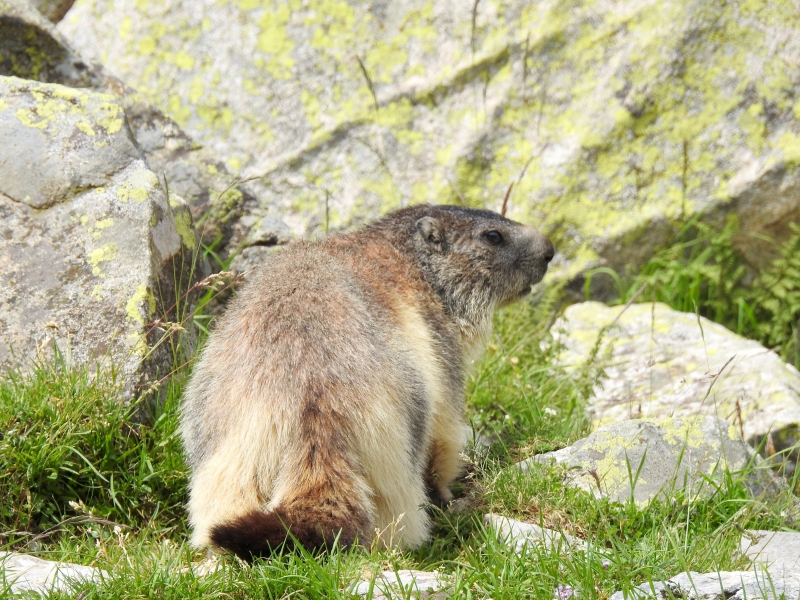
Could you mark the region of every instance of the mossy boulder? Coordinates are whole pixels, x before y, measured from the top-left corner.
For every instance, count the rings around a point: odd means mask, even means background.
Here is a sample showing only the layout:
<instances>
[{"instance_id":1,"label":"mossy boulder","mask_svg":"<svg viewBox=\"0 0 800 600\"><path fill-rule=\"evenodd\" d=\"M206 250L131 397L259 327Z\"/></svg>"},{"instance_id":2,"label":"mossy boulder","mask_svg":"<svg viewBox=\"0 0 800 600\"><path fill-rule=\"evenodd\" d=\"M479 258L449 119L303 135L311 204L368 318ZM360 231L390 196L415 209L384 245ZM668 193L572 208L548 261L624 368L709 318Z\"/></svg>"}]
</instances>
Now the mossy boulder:
<instances>
[{"instance_id":1,"label":"mossy boulder","mask_svg":"<svg viewBox=\"0 0 800 600\"><path fill-rule=\"evenodd\" d=\"M734 210L746 230L783 238L790 220L800 220L800 18L795 4L762 0L728 3L657 0L602 3L563 1L455 4L441 0L387 2L224 0L199 7L189 0L79 0L58 28L84 55L94 56L244 176L259 176L268 187L260 201L246 204L246 211L259 218L278 214L300 236L349 226L399 206L423 201L461 203L499 209L510 184L509 216L542 226L560 249L554 271L573 278L589 266L606 265L622 271L634 266L671 238L678 225L703 210L709 219ZM749 259L760 265L766 246L750 235L739 240Z\"/></svg>"},{"instance_id":2,"label":"mossy boulder","mask_svg":"<svg viewBox=\"0 0 800 600\"><path fill-rule=\"evenodd\" d=\"M157 175L149 169L128 128L123 108L114 96L11 77L0 77L0 332L0 367L28 366L32 360L51 360L57 350L69 364L114 366L128 398L143 393L153 380L170 372L181 355L180 345L190 338L169 337L171 322L179 322L189 306L182 296L200 272L196 260L199 245L187 205L177 196L168 197Z\"/></svg>"}]
</instances>

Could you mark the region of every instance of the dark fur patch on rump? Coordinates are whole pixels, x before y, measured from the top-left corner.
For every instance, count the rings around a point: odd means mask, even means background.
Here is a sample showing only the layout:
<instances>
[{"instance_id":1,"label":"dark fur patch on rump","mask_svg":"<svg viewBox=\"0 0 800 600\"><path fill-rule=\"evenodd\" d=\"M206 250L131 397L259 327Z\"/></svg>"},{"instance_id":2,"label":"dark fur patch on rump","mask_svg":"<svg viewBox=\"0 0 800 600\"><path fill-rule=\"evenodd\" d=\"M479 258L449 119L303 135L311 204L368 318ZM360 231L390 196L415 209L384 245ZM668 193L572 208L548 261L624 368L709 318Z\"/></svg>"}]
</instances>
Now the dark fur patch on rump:
<instances>
[{"instance_id":1,"label":"dark fur patch on rump","mask_svg":"<svg viewBox=\"0 0 800 600\"><path fill-rule=\"evenodd\" d=\"M290 516L279 508L269 513L254 511L229 522L213 527L210 534L211 540L216 546L230 551L243 560L250 562L255 558L268 556L281 550L292 551L297 543L307 550L313 552L329 548L338 539L338 545L346 548L355 542L357 535L357 528L347 525L326 523L316 515L309 515L305 518L297 518L297 515Z\"/></svg>"}]
</instances>

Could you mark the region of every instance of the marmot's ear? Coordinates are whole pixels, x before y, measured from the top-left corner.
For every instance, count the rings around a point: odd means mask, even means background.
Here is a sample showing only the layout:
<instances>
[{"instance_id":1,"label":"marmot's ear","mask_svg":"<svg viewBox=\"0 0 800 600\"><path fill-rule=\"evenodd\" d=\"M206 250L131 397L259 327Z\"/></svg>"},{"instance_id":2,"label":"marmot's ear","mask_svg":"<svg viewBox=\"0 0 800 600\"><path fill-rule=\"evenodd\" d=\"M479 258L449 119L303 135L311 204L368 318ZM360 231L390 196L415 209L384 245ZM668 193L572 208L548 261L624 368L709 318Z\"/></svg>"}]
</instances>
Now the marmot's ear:
<instances>
[{"instance_id":1,"label":"marmot's ear","mask_svg":"<svg viewBox=\"0 0 800 600\"><path fill-rule=\"evenodd\" d=\"M442 241L442 236L441 225L438 220L430 216L426 216L421 218L416 222L416 226L423 239L427 242L437 244Z\"/></svg>"}]
</instances>

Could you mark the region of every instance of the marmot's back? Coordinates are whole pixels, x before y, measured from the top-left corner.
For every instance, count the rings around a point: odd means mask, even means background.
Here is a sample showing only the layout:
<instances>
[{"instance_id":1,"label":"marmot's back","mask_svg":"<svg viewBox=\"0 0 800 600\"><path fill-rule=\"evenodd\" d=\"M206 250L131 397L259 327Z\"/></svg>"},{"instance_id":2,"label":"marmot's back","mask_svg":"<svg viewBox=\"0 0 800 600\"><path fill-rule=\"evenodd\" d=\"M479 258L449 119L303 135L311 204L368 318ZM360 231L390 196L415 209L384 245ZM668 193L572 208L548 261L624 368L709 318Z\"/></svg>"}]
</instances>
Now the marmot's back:
<instances>
[{"instance_id":1,"label":"marmot's back","mask_svg":"<svg viewBox=\"0 0 800 600\"><path fill-rule=\"evenodd\" d=\"M213 544L233 551L243 558L266 554L284 542L287 528L302 545L315 548L338 539L345 544L373 538L377 526L388 541L412 547L427 539L428 515L419 508L427 499L449 500L447 485L458 473L458 454L463 443L463 368L488 332L494 308L522 296L543 275L553 247L535 231L484 211L422 206L397 212L361 231L315 243L294 243L271 258L240 293L210 338L187 389L181 431L192 471L190 509L195 544Z\"/></svg>"}]
</instances>

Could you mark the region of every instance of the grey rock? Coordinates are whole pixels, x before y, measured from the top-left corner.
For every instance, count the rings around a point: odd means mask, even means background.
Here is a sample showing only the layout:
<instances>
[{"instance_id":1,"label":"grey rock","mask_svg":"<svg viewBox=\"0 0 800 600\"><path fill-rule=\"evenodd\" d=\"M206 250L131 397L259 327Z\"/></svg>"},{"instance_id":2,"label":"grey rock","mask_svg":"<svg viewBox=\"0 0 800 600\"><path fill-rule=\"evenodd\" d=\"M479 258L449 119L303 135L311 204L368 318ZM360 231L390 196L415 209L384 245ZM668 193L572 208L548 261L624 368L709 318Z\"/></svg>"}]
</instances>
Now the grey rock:
<instances>
[{"instance_id":1,"label":"grey rock","mask_svg":"<svg viewBox=\"0 0 800 600\"><path fill-rule=\"evenodd\" d=\"M585 542L560 531L541 527L534 524L529 524L495 514L488 514L484 516L484 524L497 535L498 539L519 553L523 552L525 548L539 547L558 551L585 550L586 546Z\"/></svg>"},{"instance_id":2,"label":"grey rock","mask_svg":"<svg viewBox=\"0 0 800 600\"><path fill-rule=\"evenodd\" d=\"M359 582L351 587L350 593L362 597L366 597L372 589L372 600L384 600L392 598L412 598L422 600L443 600L452 597L448 590L451 586L448 578L439 573L415 570L399 570L397 571L385 571L372 580Z\"/></svg>"},{"instance_id":3,"label":"grey rock","mask_svg":"<svg viewBox=\"0 0 800 600\"><path fill-rule=\"evenodd\" d=\"M126 125L124 110L114 97L58 86L47 86L15 78L3 78L0 87L0 144L3 159L0 164L0 190L12 200L40 210L71 199L85 191L105 185L120 171L141 156Z\"/></svg>"},{"instance_id":4,"label":"grey rock","mask_svg":"<svg viewBox=\"0 0 800 600\"><path fill-rule=\"evenodd\" d=\"M567 467L567 484L622 504L631 499L642 507L658 496L665 498L672 497L677 489L692 494L712 493L713 488L704 482L707 477L720 479L726 470L737 471L747 466L753 455L752 449L740 439L735 429L723 420L712 417L654 420L629 420L604 426L589 436L564 449L535 456L518 464L525 473L534 466L555 463Z\"/></svg>"},{"instance_id":5,"label":"grey rock","mask_svg":"<svg viewBox=\"0 0 800 600\"><path fill-rule=\"evenodd\" d=\"M50 22L56 23L61 20L75 2L75 0L29 0L30 4L46 17Z\"/></svg>"},{"instance_id":6,"label":"grey rock","mask_svg":"<svg viewBox=\"0 0 800 600\"><path fill-rule=\"evenodd\" d=\"M37 0L31 4L24 0L0 0L0 76L13 76L38 82L56 83L73 88L86 89L115 96L114 106L121 105L138 147L142 151L150 169L177 194L188 202L195 218L204 217L200 234L206 243L223 246L233 237L231 246L235 249L240 241L232 231L230 223L239 213L244 201L253 202L262 194L262 187L255 183L237 183L238 179L223 162L194 141L174 122L141 95L105 70L99 63L88 61L77 54L49 20L45 19L32 5L36 3L62 9L68 3L45 0ZM33 178L23 178L20 172L15 174L14 180L31 182ZM225 256L229 251L223 247L216 247L217 253ZM54 170L59 166L47 163L41 168ZM82 157L75 153L72 158L80 166ZM89 173L93 165L87 162L83 170ZM5 138L13 138L14 131L7 131ZM113 162L104 168L114 170Z\"/></svg>"},{"instance_id":7,"label":"grey rock","mask_svg":"<svg viewBox=\"0 0 800 600\"><path fill-rule=\"evenodd\" d=\"M793 574L779 574L761 569L750 572L721 572L700 574L696 572L684 572L664 582L656 582L652 585L645 583L631 590L627 594L619 591L611 596L611 600L632 600L650 598L665 600L669 598L684 598L688 600L780 600L797 600L800 596L800 578Z\"/></svg>"},{"instance_id":8,"label":"grey rock","mask_svg":"<svg viewBox=\"0 0 800 600\"><path fill-rule=\"evenodd\" d=\"M248 275L268 258L277 248L273 246L249 246L243 248L234 254L229 266L231 272Z\"/></svg>"},{"instance_id":9,"label":"grey rock","mask_svg":"<svg viewBox=\"0 0 800 600\"><path fill-rule=\"evenodd\" d=\"M594 390L590 399L590 409L595 427L630 418L641 417L655 419L709 415L728 419L748 442L759 447L769 435L777 452L797 443L797 428L800 423L800 373L776 354L754 341L745 339L702 317L676 311L663 304L633 304L625 310L621 307L608 307L598 302L587 302L570 306L551 330L555 341L563 347L559 360L564 365L580 365L588 359L602 332L601 348L597 356L607 375Z\"/></svg>"},{"instance_id":10,"label":"grey rock","mask_svg":"<svg viewBox=\"0 0 800 600\"><path fill-rule=\"evenodd\" d=\"M71 48L53 28L53 24L25 0L0 0L0 75L17 77L45 82L58 83L73 87L103 87L106 82L106 75L90 65Z\"/></svg>"},{"instance_id":11,"label":"grey rock","mask_svg":"<svg viewBox=\"0 0 800 600\"><path fill-rule=\"evenodd\" d=\"M757 530L750 530L741 538L740 547L741 552L755 564L768 567L771 573L784 574L800 574L800 533L792 532Z\"/></svg>"},{"instance_id":12,"label":"grey rock","mask_svg":"<svg viewBox=\"0 0 800 600\"><path fill-rule=\"evenodd\" d=\"M257 217L251 214L242 217L239 222L248 230L248 236L243 242L245 246L273 246L288 243L292 237L291 231L283 221L274 215L267 214L262 217Z\"/></svg>"},{"instance_id":13,"label":"grey rock","mask_svg":"<svg viewBox=\"0 0 800 600\"><path fill-rule=\"evenodd\" d=\"M43 560L35 557L22 554L6 552L0 552L0 590L7 590L14 594L22 594L28 592L33 592L45 595L52 591L56 591L68 593L73 592L88 583L95 585L99 584L109 576L104 570L70 563L62 563Z\"/></svg>"},{"instance_id":14,"label":"grey rock","mask_svg":"<svg viewBox=\"0 0 800 600\"><path fill-rule=\"evenodd\" d=\"M263 187L253 182L242 181L217 157L200 145L188 135L171 119L146 100L141 94L126 86L120 86L116 92L127 118L134 136L150 168L175 193L186 200L198 225L198 232L204 243L213 246L218 255L225 259L242 247L248 244L249 229L242 226L237 220L245 203L255 204L263 194Z\"/></svg>"},{"instance_id":15,"label":"grey rock","mask_svg":"<svg viewBox=\"0 0 800 600\"><path fill-rule=\"evenodd\" d=\"M497 209L512 182L509 216L536 223L553 236L560 251L553 268L557 276L573 277L589 266L605 265L620 270L632 269L670 239L684 217L700 213L712 221L733 210L749 230L782 239L791 234L787 223L800 220L800 122L797 118L800 83L800 37L793 4L760 0L746 4L659 0L567 4L553 0L474 3L474 10L446 0L382 2L286 3L204 2L172 0L146 4L136 0L87 0L77 3L57 28L87 57L96 57L242 176L260 176L267 186L261 199L244 203L243 211L273 209L298 236L356 225L389 209L421 201L463 203ZM769 256L755 235L736 239L756 266Z\"/></svg>"},{"instance_id":16,"label":"grey rock","mask_svg":"<svg viewBox=\"0 0 800 600\"><path fill-rule=\"evenodd\" d=\"M0 76L0 136L6 136L0 146L0 332L0 367L27 366L33 360L52 358L55 346L70 364L116 364L127 398L143 392L156 376L168 374L175 360L169 343L162 343L171 322L181 319L175 312L176 294L182 294L201 272L194 259L199 246L188 207L178 196L167 197L163 186L139 153L127 127L122 106L112 97L87 90ZM181 304L187 310L192 300Z\"/></svg>"},{"instance_id":17,"label":"grey rock","mask_svg":"<svg viewBox=\"0 0 800 600\"><path fill-rule=\"evenodd\" d=\"M246 214L235 223L229 253L234 255L229 267L231 271L247 274L269 257L276 248L289 242L292 238L292 233L286 224L275 215L269 214L259 217L252 214ZM235 241L237 247L233 247Z\"/></svg>"}]
</instances>

